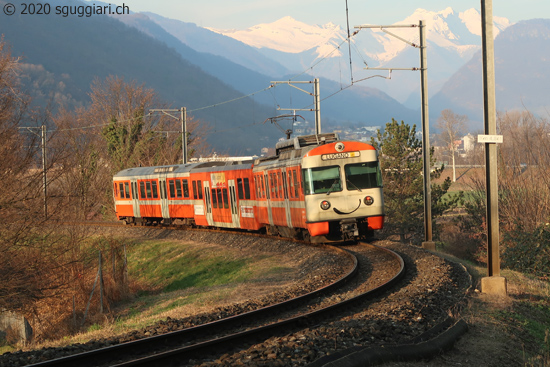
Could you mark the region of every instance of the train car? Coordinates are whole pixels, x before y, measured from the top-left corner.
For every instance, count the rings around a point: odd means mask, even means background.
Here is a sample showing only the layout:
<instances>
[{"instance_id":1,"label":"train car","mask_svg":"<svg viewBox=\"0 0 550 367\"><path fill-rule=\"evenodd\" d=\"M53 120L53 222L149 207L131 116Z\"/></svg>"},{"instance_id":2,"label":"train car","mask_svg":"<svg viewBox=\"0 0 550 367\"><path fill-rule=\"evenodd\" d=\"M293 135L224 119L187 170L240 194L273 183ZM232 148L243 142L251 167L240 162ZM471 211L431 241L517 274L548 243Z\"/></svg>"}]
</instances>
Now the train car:
<instances>
[{"instance_id":1,"label":"train car","mask_svg":"<svg viewBox=\"0 0 550 367\"><path fill-rule=\"evenodd\" d=\"M374 230L383 228L384 214L382 183L377 152L370 144L351 141L339 141L337 134L321 134L294 138L278 143L276 149L276 156L257 160L253 168L259 207L259 219L269 233L278 233L287 237L300 237L319 242L326 240L337 241L371 236Z\"/></svg>"},{"instance_id":2,"label":"train car","mask_svg":"<svg viewBox=\"0 0 550 367\"><path fill-rule=\"evenodd\" d=\"M257 218L254 192L251 190L252 174L252 161L220 162L224 164L219 166L219 162L213 162L208 165L200 165L190 170L190 178L203 188L204 193L200 198L202 203L195 205L194 220L197 225L204 226L253 230L259 230L260 226Z\"/></svg>"},{"instance_id":3,"label":"train car","mask_svg":"<svg viewBox=\"0 0 550 367\"><path fill-rule=\"evenodd\" d=\"M277 143L275 156L260 158L254 161L228 162L223 161L152 167L129 168L116 174L113 179L116 214L119 220L135 224L181 223L201 226L257 230L286 237L301 238L314 242L336 241L368 237L376 230L383 228L384 214L381 174L376 150L369 144L351 141L339 141L337 134L320 134L290 139Z\"/></svg>"},{"instance_id":4,"label":"train car","mask_svg":"<svg viewBox=\"0 0 550 367\"><path fill-rule=\"evenodd\" d=\"M116 217L128 224L171 224L177 221L182 224L256 230L260 228L255 216L255 197L250 188L252 179L252 162L216 161L210 162L152 167L129 168L114 175L113 180Z\"/></svg>"},{"instance_id":5,"label":"train car","mask_svg":"<svg viewBox=\"0 0 550 367\"><path fill-rule=\"evenodd\" d=\"M113 178L116 217L128 224L172 223L176 219L189 223L193 218L194 205L199 201L196 186L194 190L189 179L189 171L198 164L186 164L155 167L140 167L126 169L115 174Z\"/></svg>"}]
</instances>

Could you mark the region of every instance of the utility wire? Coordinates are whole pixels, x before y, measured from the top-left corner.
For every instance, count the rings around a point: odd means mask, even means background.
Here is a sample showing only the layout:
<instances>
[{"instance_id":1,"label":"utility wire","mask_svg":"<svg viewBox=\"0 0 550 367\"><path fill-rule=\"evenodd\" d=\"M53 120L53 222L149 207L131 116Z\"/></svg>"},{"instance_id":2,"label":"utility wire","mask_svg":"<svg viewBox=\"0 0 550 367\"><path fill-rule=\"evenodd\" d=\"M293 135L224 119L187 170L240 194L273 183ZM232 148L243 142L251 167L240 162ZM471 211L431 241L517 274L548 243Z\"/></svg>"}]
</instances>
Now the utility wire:
<instances>
[{"instance_id":1,"label":"utility wire","mask_svg":"<svg viewBox=\"0 0 550 367\"><path fill-rule=\"evenodd\" d=\"M347 25L348 45L349 56L350 70L350 76L351 82L353 85L353 73L352 66L351 47L351 39L349 23L349 22L348 1L346 0L346 15Z\"/></svg>"},{"instance_id":2,"label":"utility wire","mask_svg":"<svg viewBox=\"0 0 550 367\"><path fill-rule=\"evenodd\" d=\"M359 31L359 30L350 35L349 30L349 18L348 21L348 37L335 47L334 47L332 51L325 55L317 61L300 73L295 75L288 80L290 81L304 74L313 69L322 62L329 58L333 53L340 49L342 45L347 41L350 45L349 53L350 55L350 72L351 70L351 37L355 36ZM234 102L246 98L250 97L275 87L277 85L271 85L263 89L229 100L189 110L187 112L195 112ZM93 125L47 131L46 132L80 130L89 129L106 126L112 122L108 122L101 124ZM325 100L352 86L354 83L352 75L351 84L328 96L322 99ZM128 119L115 121L121 123L134 120L137 118L133 117ZM254 123L240 127L236 127L233 129L238 129L259 124L259 123ZM140 117L143 118L152 116L152 112ZM346 13L348 13L347 0L346 1ZM359 82L371 77L356 81Z\"/></svg>"},{"instance_id":3,"label":"utility wire","mask_svg":"<svg viewBox=\"0 0 550 367\"><path fill-rule=\"evenodd\" d=\"M261 90L242 96L229 100L206 106L194 109L188 110L188 112L193 112L211 108L225 104L237 101L241 99L243 99L265 91L269 89L274 87L274 85L270 85L270 86Z\"/></svg>"}]
</instances>

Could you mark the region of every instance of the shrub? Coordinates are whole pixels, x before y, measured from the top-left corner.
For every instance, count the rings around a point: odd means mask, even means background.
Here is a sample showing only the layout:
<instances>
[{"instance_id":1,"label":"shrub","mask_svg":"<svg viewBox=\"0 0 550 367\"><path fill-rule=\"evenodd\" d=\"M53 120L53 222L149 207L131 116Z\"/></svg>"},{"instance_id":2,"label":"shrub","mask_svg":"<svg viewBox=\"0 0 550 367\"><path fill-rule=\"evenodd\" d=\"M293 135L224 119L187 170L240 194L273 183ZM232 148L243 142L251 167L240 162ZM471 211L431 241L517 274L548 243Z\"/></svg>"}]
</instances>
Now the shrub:
<instances>
[{"instance_id":1,"label":"shrub","mask_svg":"<svg viewBox=\"0 0 550 367\"><path fill-rule=\"evenodd\" d=\"M540 277L548 277L550 274L550 225L546 224L539 226L533 231L525 230L521 224L516 224L514 230L504 232L503 238L501 242L504 248L502 256L503 266L515 270L536 275Z\"/></svg>"}]
</instances>

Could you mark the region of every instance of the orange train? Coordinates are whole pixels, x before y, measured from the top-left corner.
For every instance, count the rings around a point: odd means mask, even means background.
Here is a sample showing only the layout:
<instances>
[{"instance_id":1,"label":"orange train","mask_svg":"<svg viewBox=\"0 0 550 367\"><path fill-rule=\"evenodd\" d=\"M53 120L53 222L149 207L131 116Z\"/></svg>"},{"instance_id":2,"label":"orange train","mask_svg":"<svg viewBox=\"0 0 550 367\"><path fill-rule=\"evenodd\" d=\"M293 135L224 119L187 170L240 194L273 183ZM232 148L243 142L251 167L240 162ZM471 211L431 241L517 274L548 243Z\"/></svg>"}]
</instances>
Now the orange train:
<instances>
[{"instance_id":1,"label":"orange train","mask_svg":"<svg viewBox=\"0 0 550 367\"><path fill-rule=\"evenodd\" d=\"M246 161L220 161L149 167L129 168L118 173L113 177L115 207L117 218L129 224L178 223L190 225L240 229L278 234L284 237L305 239L312 242L337 241L370 237L374 231L383 228L384 214L382 183L377 151L369 144L353 141L341 141L336 134L321 134L297 137L277 143L275 156Z\"/></svg>"}]
</instances>

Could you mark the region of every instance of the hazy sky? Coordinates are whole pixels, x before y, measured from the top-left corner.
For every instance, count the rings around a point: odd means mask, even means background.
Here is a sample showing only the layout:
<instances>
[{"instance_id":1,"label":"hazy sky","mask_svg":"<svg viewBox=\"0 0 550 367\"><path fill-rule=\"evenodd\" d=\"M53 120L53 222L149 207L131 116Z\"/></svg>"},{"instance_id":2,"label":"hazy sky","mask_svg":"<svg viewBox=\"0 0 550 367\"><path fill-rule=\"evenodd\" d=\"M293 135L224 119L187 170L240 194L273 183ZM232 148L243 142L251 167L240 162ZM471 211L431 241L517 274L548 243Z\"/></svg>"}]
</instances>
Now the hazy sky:
<instances>
[{"instance_id":1,"label":"hazy sky","mask_svg":"<svg viewBox=\"0 0 550 367\"><path fill-rule=\"evenodd\" d=\"M195 23L200 26L227 29L244 29L260 23L270 23L285 16L289 15L298 20L310 24L324 24L331 22L346 27L346 0L197 0L102 0L114 4L127 4L132 12L150 11L169 18ZM457 13L471 8L480 9L482 0L389 0L385 1L377 0L348 0L349 19L350 27L366 23L381 25L391 24L402 20L413 13L415 9L422 8L433 11L440 11L451 6ZM493 15L507 18L512 22L536 18L550 18L550 0L493 0Z\"/></svg>"}]
</instances>

